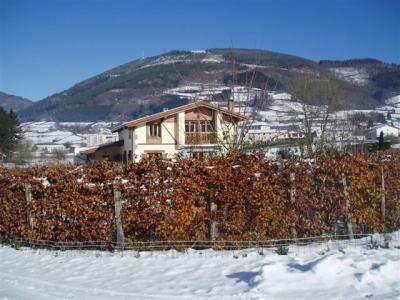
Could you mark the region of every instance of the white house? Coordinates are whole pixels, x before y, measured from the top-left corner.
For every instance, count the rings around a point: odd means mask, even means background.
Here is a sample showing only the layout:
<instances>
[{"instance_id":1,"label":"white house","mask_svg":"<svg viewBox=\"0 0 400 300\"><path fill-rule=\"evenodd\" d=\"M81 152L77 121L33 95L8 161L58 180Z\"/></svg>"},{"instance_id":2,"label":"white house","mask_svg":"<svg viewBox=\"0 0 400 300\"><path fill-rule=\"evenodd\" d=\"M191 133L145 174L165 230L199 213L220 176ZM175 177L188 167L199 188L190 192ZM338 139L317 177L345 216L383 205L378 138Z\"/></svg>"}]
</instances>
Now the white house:
<instances>
[{"instance_id":1,"label":"white house","mask_svg":"<svg viewBox=\"0 0 400 300\"><path fill-rule=\"evenodd\" d=\"M94 134L87 134L86 137L86 145L90 147L102 144L113 142L117 141L119 139L118 134L108 134L96 133Z\"/></svg>"},{"instance_id":2,"label":"white house","mask_svg":"<svg viewBox=\"0 0 400 300\"><path fill-rule=\"evenodd\" d=\"M394 126L386 124L381 124L383 125L378 125L370 128L367 133L367 137L370 139L376 140L380 135L382 131L384 136L384 137L391 136L395 136L395 137L399 136L400 130L400 129Z\"/></svg>"},{"instance_id":3,"label":"white house","mask_svg":"<svg viewBox=\"0 0 400 300\"><path fill-rule=\"evenodd\" d=\"M272 126L268 123L259 121L257 122L252 122L249 127L246 123L244 130L247 130L245 137L246 141L253 143L256 142L260 142L280 140L289 139L298 139L304 137L304 133L299 130L297 126L291 125L278 125Z\"/></svg>"},{"instance_id":4,"label":"white house","mask_svg":"<svg viewBox=\"0 0 400 300\"><path fill-rule=\"evenodd\" d=\"M119 141L88 149L80 153L87 155L89 160L95 160L106 158L126 163L130 161L137 161L144 157L153 156L157 156L165 158L170 158L179 153L199 156L200 155L222 151L221 144L232 137L237 134L237 123L248 118L233 111L233 104L228 105L229 109L224 109L202 101L198 101L192 103L151 115L127 122L113 129L113 132L117 132L119 136Z\"/></svg>"}]
</instances>

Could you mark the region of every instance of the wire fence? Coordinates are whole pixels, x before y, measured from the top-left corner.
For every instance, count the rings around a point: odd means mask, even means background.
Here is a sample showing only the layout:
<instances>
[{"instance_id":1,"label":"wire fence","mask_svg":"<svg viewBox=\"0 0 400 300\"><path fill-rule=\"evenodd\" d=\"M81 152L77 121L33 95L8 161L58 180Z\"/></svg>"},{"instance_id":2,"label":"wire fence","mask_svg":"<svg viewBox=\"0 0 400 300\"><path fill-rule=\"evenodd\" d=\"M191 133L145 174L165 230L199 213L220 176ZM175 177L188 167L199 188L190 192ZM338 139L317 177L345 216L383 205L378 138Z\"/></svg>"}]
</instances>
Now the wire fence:
<instances>
[{"instance_id":1,"label":"wire fence","mask_svg":"<svg viewBox=\"0 0 400 300\"><path fill-rule=\"evenodd\" d=\"M168 250L175 250L179 252L186 252L190 250L217 250L212 252L214 253L229 251L233 252L240 251L256 251L261 254L265 251L289 251L293 253L301 254L313 252L324 252L332 250L341 250L347 248L380 249L381 248L396 248L400 250L400 231L389 233L361 234L355 234L353 239L348 235L330 235L314 237L307 237L288 239L254 240L242 241L233 240L199 241L132 241L121 243L102 241L57 242L57 241L16 238L11 245L17 249L28 247L34 249L45 249L53 251L82 250L106 252L132 253L147 252L164 252Z\"/></svg>"}]
</instances>

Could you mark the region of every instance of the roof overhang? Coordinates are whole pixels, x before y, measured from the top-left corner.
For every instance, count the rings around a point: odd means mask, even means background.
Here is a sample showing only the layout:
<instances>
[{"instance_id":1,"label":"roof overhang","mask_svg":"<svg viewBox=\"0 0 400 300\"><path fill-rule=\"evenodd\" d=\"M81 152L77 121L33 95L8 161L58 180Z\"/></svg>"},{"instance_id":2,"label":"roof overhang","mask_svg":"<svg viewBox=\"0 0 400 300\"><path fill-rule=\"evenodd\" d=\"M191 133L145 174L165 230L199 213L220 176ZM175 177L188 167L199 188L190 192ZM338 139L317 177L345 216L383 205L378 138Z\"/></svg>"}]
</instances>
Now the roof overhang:
<instances>
[{"instance_id":1,"label":"roof overhang","mask_svg":"<svg viewBox=\"0 0 400 300\"><path fill-rule=\"evenodd\" d=\"M124 140L120 140L115 142L104 144L102 144L98 146L90 148L80 152L81 154L90 155L94 154L98 151L100 150L104 150L108 148L116 147L120 147L124 145Z\"/></svg>"},{"instance_id":2,"label":"roof overhang","mask_svg":"<svg viewBox=\"0 0 400 300\"><path fill-rule=\"evenodd\" d=\"M208 103L203 101L197 101L192 103L181 106L165 111L147 116L124 123L112 129L112 132L117 132L122 130L126 128L133 128L144 125L149 122L153 122L158 120L167 118L177 114L178 113L187 111L193 109L203 107L208 108L212 110L221 112L223 114L228 115L239 120L250 120L247 116L234 112L228 110Z\"/></svg>"}]
</instances>

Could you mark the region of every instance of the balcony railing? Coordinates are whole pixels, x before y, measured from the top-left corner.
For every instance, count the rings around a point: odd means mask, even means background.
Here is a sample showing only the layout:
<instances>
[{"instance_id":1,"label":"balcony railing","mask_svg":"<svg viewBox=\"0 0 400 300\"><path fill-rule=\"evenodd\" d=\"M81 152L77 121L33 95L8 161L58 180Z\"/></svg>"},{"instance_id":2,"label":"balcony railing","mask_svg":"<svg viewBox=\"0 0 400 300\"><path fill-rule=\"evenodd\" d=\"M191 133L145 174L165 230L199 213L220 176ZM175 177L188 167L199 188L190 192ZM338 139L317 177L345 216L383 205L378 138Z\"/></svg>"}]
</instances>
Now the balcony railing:
<instances>
[{"instance_id":1,"label":"balcony railing","mask_svg":"<svg viewBox=\"0 0 400 300\"><path fill-rule=\"evenodd\" d=\"M216 144L217 142L217 136L215 132L210 133L200 132L189 133L187 132L185 136L185 143L188 144Z\"/></svg>"}]
</instances>

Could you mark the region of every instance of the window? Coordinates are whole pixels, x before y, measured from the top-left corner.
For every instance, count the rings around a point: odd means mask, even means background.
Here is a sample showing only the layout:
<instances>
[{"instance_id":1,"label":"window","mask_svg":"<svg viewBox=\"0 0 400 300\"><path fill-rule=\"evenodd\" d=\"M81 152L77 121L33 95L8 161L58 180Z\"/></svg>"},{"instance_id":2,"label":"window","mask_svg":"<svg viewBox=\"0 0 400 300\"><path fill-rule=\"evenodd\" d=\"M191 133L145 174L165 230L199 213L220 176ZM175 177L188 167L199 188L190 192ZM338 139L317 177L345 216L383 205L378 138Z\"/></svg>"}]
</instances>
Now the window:
<instances>
[{"instance_id":1,"label":"window","mask_svg":"<svg viewBox=\"0 0 400 300\"><path fill-rule=\"evenodd\" d=\"M200 121L200 128L201 132L206 133L206 132L210 133L215 131L213 129L212 122L210 121Z\"/></svg>"},{"instance_id":2,"label":"window","mask_svg":"<svg viewBox=\"0 0 400 300\"><path fill-rule=\"evenodd\" d=\"M185 124L185 131L188 132L196 132L196 121L186 121Z\"/></svg>"},{"instance_id":3,"label":"window","mask_svg":"<svg viewBox=\"0 0 400 300\"><path fill-rule=\"evenodd\" d=\"M211 121L207 121L207 132L214 132L214 128L212 122Z\"/></svg>"},{"instance_id":4,"label":"window","mask_svg":"<svg viewBox=\"0 0 400 300\"><path fill-rule=\"evenodd\" d=\"M202 132L206 132L207 130L206 125L206 121L200 121L200 131Z\"/></svg>"},{"instance_id":5,"label":"window","mask_svg":"<svg viewBox=\"0 0 400 300\"><path fill-rule=\"evenodd\" d=\"M161 125L159 124L149 124L148 127L148 136L153 137L161 137Z\"/></svg>"},{"instance_id":6,"label":"window","mask_svg":"<svg viewBox=\"0 0 400 300\"><path fill-rule=\"evenodd\" d=\"M261 125L251 125L249 128L249 130L261 130Z\"/></svg>"}]
</instances>

